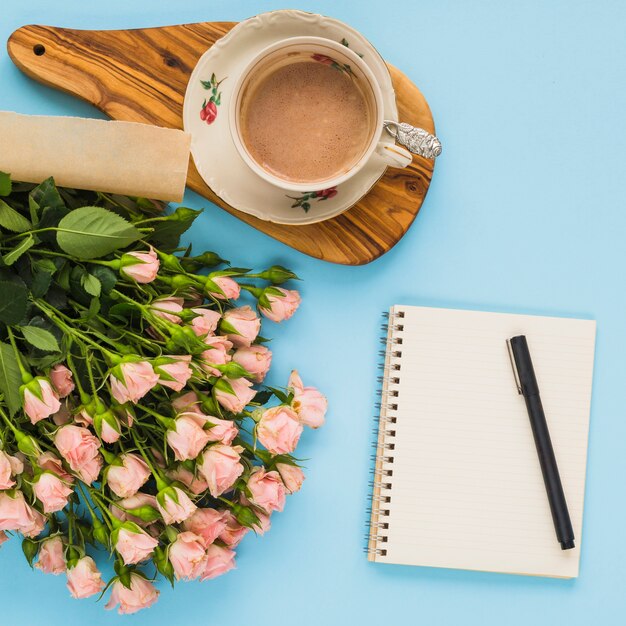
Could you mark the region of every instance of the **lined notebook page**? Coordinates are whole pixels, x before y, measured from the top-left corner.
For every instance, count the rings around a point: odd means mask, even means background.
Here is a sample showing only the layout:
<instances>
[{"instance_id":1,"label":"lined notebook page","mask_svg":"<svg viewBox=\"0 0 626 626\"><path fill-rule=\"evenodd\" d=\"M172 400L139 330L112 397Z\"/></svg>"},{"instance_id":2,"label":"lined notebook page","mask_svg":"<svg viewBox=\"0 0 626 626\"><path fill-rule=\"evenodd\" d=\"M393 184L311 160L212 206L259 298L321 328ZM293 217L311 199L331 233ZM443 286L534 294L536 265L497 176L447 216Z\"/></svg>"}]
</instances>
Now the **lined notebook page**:
<instances>
[{"instance_id":1,"label":"lined notebook page","mask_svg":"<svg viewBox=\"0 0 626 626\"><path fill-rule=\"evenodd\" d=\"M388 345L380 443L393 443L393 450L379 449L377 467L387 484L375 494L391 497L374 503L376 547L369 558L381 562L561 577L577 577L579 564L595 334L595 321L402 306L391 308L390 340L402 342ZM517 394L505 339L521 333L527 337L576 539L576 549L562 551L557 541L528 416L523 397Z\"/></svg>"}]
</instances>

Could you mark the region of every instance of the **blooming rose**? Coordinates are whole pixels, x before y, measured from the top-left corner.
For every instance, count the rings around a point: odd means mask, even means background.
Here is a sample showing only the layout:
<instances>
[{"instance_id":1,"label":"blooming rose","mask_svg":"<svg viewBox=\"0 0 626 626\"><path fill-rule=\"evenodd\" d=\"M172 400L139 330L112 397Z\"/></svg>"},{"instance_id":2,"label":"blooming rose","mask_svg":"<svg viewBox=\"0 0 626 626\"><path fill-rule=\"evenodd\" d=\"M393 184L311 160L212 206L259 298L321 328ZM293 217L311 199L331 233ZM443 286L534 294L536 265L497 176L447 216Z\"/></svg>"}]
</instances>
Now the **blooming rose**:
<instances>
[{"instance_id":1,"label":"blooming rose","mask_svg":"<svg viewBox=\"0 0 626 626\"><path fill-rule=\"evenodd\" d=\"M61 404L56 393L47 379L42 377L36 377L21 388L22 397L24 410L28 416L32 424L35 424L60 410Z\"/></svg>"},{"instance_id":2,"label":"blooming rose","mask_svg":"<svg viewBox=\"0 0 626 626\"><path fill-rule=\"evenodd\" d=\"M158 544L158 541L149 535L136 524L132 522L125 522L123 526L113 532L113 542L115 549L121 556L126 565L130 565L139 563L149 558Z\"/></svg>"},{"instance_id":3,"label":"blooming rose","mask_svg":"<svg viewBox=\"0 0 626 626\"><path fill-rule=\"evenodd\" d=\"M101 592L105 585L100 572L97 568L95 563L91 557L86 556L78 560L74 567L67 570L67 586L72 596L77 599L81 599L86 598Z\"/></svg>"},{"instance_id":4,"label":"blooming rose","mask_svg":"<svg viewBox=\"0 0 626 626\"><path fill-rule=\"evenodd\" d=\"M197 507L192 502L187 494L178 487L169 487L162 491L157 496L157 506L166 524L169 525L182 522L191 516Z\"/></svg>"},{"instance_id":5,"label":"blooming rose","mask_svg":"<svg viewBox=\"0 0 626 626\"><path fill-rule=\"evenodd\" d=\"M36 480L33 485L35 495L43 505L43 509L45 513L52 513L60 511L67 505L69 497L72 493L72 489L67 486L54 472L43 472Z\"/></svg>"},{"instance_id":6,"label":"blooming rose","mask_svg":"<svg viewBox=\"0 0 626 626\"><path fill-rule=\"evenodd\" d=\"M167 470L166 474L171 480L180 482L184 484L193 495L200 495L208 489L208 485L202 476L194 473L181 464L173 469Z\"/></svg>"},{"instance_id":7,"label":"blooming rose","mask_svg":"<svg viewBox=\"0 0 626 626\"><path fill-rule=\"evenodd\" d=\"M220 442L226 445L230 445L237 435L238 435L239 431L234 421L221 419L210 415L205 417L204 415L205 423L208 423L208 428L207 432L209 437L209 441L214 442Z\"/></svg>"},{"instance_id":8,"label":"blooming rose","mask_svg":"<svg viewBox=\"0 0 626 626\"><path fill-rule=\"evenodd\" d=\"M174 451L175 458L180 461L196 458L210 439L209 432L203 429L204 422L203 417L194 412L185 412L179 414L174 421L174 428L168 431L166 437L169 445Z\"/></svg>"},{"instance_id":9,"label":"blooming rose","mask_svg":"<svg viewBox=\"0 0 626 626\"><path fill-rule=\"evenodd\" d=\"M109 488L120 498L126 498L132 496L143 486L150 476L151 472L148 466L142 458L135 454L129 453L125 453L120 456L121 465L115 464L109 465L106 471L106 477Z\"/></svg>"},{"instance_id":10,"label":"blooming rose","mask_svg":"<svg viewBox=\"0 0 626 626\"><path fill-rule=\"evenodd\" d=\"M201 576L201 580L211 579L223 574L233 569L235 565L234 561L235 551L213 544L207 547L207 559L204 571Z\"/></svg>"},{"instance_id":11,"label":"blooming rose","mask_svg":"<svg viewBox=\"0 0 626 626\"><path fill-rule=\"evenodd\" d=\"M198 315L190 321L193 330L197 335L202 337L214 333L221 318L220 312L214 310L203 308L191 308L192 311Z\"/></svg>"},{"instance_id":12,"label":"blooming rose","mask_svg":"<svg viewBox=\"0 0 626 626\"><path fill-rule=\"evenodd\" d=\"M136 572L130 572L130 589L124 586L121 581L117 580L113 585L111 595L109 601L105 606L106 609L112 609L119 604L118 614L132 614L144 608L148 608L157 601L159 592L152 583Z\"/></svg>"},{"instance_id":13,"label":"blooming rose","mask_svg":"<svg viewBox=\"0 0 626 626\"><path fill-rule=\"evenodd\" d=\"M205 122L209 125L213 123L217 116L217 106L213 100L209 100L201 110L200 115L201 120Z\"/></svg>"},{"instance_id":14,"label":"blooming rose","mask_svg":"<svg viewBox=\"0 0 626 626\"><path fill-rule=\"evenodd\" d=\"M171 545L169 551L169 559L172 565L177 579L192 580L196 578L202 574L206 566L207 556L202 538L192 532L186 531L178 534L175 541Z\"/></svg>"},{"instance_id":15,"label":"blooming rose","mask_svg":"<svg viewBox=\"0 0 626 626\"><path fill-rule=\"evenodd\" d=\"M221 406L228 411L235 413L240 413L252 400L256 394L255 390L251 389L252 383L245 378L231 379L225 377L221 379L230 384L233 392L217 387L215 387L215 397Z\"/></svg>"},{"instance_id":16,"label":"blooming rose","mask_svg":"<svg viewBox=\"0 0 626 626\"><path fill-rule=\"evenodd\" d=\"M298 416L300 422L305 425L315 429L323 425L328 403L326 397L313 387L304 387L301 379L296 370L293 370L290 376L288 384L288 388L294 395L291 406Z\"/></svg>"},{"instance_id":17,"label":"blooming rose","mask_svg":"<svg viewBox=\"0 0 626 626\"><path fill-rule=\"evenodd\" d=\"M261 325L261 321L254 311L248 306L227 310L223 317L223 322L225 325L222 329L223 334L225 334L235 347L249 347L258 335Z\"/></svg>"},{"instance_id":18,"label":"blooming rose","mask_svg":"<svg viewBox=\"0 0 626 626\"><path fill-rule=\"evenodd\" d=\"M156 278L160 264L157 255L151 246L149 252L132 252L122 255L122 266L120 270L121 274L139 283L150 283Z\"/></svg>"},{"instance_id":19,"label":"blooming rose","mask_svg":"<svg viewBox=\"0 0 626 626\"><path fill-rule=\"evenodd\" d=\"M251 345L253 346L240 348L233 354L233 361L237 362L253 376L252 380L257 383L262 382L270 368L272 357L272 353L267 347L260 345Z\"/></svg>"},{"instance_id":20,"label":"blooming rose","mask_svg":"<svg viewBox=\"0 0 626 626\"><path fill-rule=\"evenodd\" d=\"M275 322L279 322L291 318L300 304L301 300L300 294L294 290L289 290L278 287L273 287L270 289L276 289L282 293L282 295L266 294L270 304L269 308L259 305L259 309L264 316Z\"/></svg>"},{"instance_id":21,"label":"blooming rose","mask_svg":"<svg viewBox=\"0 0 626 626\"><path fill-rule=\"evenodd\" d=\"M192 532L203 540L203 544L205 548L212 544L220 535L225 529L227 524L224 512L208 508L198 508L189 518L184 521L182 525L184 530Z\"/></svg>"},{"instance_id":22,"label":"blooming rose","mask_svg":"<svg viewBox=\"0 0 626 626\"><path fill-rule=\"evenodd\" d=\"M212 375L217 376L221 376L221 372L211 365L222 365L230 361L232 357L228 353L233 347L233 343L224 337L212 336L208 336L203 339L209 348L201 353L201 360L200 364L203 370Z\"/></svg>"},{"instance_id":23,"label":"blooming rose","mask_svg":"<svg viewBox=\"0 0 626 626\"><path fill-rule=\"evenodd\" d=\"M294 465L283 463L277 463L276 468L288 492L293 493L297 492L301 488L304 478L304 474L301 468Z\"/></svg>"},{"instance_id":24,"label":"blooming rose","mask_svg":"<svg viewBox=\"0 0 626 626\"><path fill-rule=\"evenodd\" d=\"M210 279L218 287L220 291L213 291L209 290L209 294L215 298L220 299L229 299L234 300L240 297L240 288L237 282L230 277L224 276L218 276Z\"/></svg>"},{"instance_id":25,"label":"blooming rose","mask_svg":"<svg viewBox=\"0 0 626 626\"><path fill-rule=\"evenodd\" d=\"M192 371L189 364L191 360L191 355L175 355L161 357L155 361L154 369L159 376L158 382L163 386L167 387L175 391L181 391L192 376ZM159 363L164 360L172 360L168 363Z\"/></svg>"},{"instance_id":26,"label":"blooming rose","mask_svg":"<svg viewBox=\"0 0 626 626\"><path fill-rule=\"evenodd\" d=\"M141 361L137 362L124 362L119 365L110 376L110 380L112 393L117 402L122 404L128 401L135 403L150 391L159 381L159 375L155 373L151 364L146 361Z\"/></svg>"},{"instance_id":27,"label":"blooming rose","mask_svg":"<svg viewBox=\"0 0 626 626\"><path fill-rule=\"evenodd\" d=\"M54 438L54 442L61 455L68 463L71 468L80 478L83 482L90 484L96 480L102 466L102 458L99 453L100 441L87 429L76 425L68 424L58 430Z\"/></svg>"},{"instance_id":28,"label":"blooming rose","mask_svg":"<svg viewBox=\"0 0 626 626\"><path fill-rule=\"evenodd\" d=\"M181 316L176 314L183 312L183 298L173 296L154 299L150 305L150 310L155 316L173 323L178 324L181 322Z\"/></svg>"},{"instance_id":29,"label":"blooming rose","mask_svg":"<svg viewBox=\"0 0 626 626\"><path fill-rule=\"evenodd\" d=\"M66 483L73 483L74 477L67 472L63 467L62 462L53 452L45 452L38 456L37 463L42 470L46 470L54 473Z\"/></svg>"},{"instance_id":30,"label":"blooming rose","mask_svg":"<svg viewBox=\"0 0 626 626\"><path fill-rule=\"evenodd\" d=\"M264 447L274 455L283 454L288 454L294 451L297 445L303 430L303 426L298 420L298 415L289 407L281 405L265 410L262 415L256 427L256 432L258 439Z\"/></svg>"},{"instance_id":31,"label":"blooming rose","mask_svg":"<svg viewBox=\"0 0 626 626\"><path fill-rule=\"evenodd\" d=\"M238 522L235 516L230 511L226 510L222 513L226 522L224 530L220 534L218 538L230 548L236 547L247 533L250 529Z\"/></svg>"},{"instance_id":32,"label":"blooming rose","mask_svg":"<svg viewBox=\"0 0 626 626\"><path fill-rule=\"evenodd\" d=\"M50 370L50 378L53 386L58 393L59 397L63 398L67 396L74 390L75 386L73 379L72 372L65 365L57 364Z\"/></svg>"},{"instance_id":33,"label":"blooming rose","mask_svg":"<svg viewBox=\"0 0 626 626\"><path fill-rule=\"evenodd\" d=\"M233 447L221 444L214 444L205 450L198 466L198 470L208 483L208 487L212 496L217 498L231 488L239 477L244 472L244 468L240 461L240 453L244 450L239 446Z\"/></svg>"},{"instance_id":34,"label":"blooming rose","mask_svg":"<svg viewBox=\"0 0 626 626\"><path fill-rule=\"evenodd\" d=\"M269 513L274 510L282 511L285 503L285 487L277 471L271 471L267 472L263 467L256 467L251 474L247 486L251 494L251 502L265 511Z\"/></svg>"},{"instance_id":35,"label":"blooming rose","mask_svg":"<svg viewBox=\"0 0 626 626\"><path fill-rule=\"evenodd\" d=\"M33 537L41 533L45 525L46 519L41 513L27 504L22 492L16 491L12 496L5 492L0 492L0 530L17 530L26 536Z\"/></svg>"},{"instance_id":36,"label":"blooming rose","mask_svg":"<svg viewBox=\"0 0 626 626\"><path fill-rule=\"evenodd\" d=\"M118 519L123 522L128 521L134 522L140 526L146 526L150 522L146 522L139 517L127 512L128 510L141 509L147 510L154 509L158 516L157 504L157 500L155 496L141 492L139 492L134 495L120 500L115 504L111 504L109 507L110 512Z\"/></svg>"},{"instance_id":37,"label":"blooming rose","mask_svg":"<svg viewBox=\"0 0 626 626\"><path fill-rule=\"evenodd\" d=\"M18 457L7 454L4 450L0 450L0 490L4 490L11 489L16 483L11 477L22 473L24 468L23 463Z\"/></svg>"},{"instance_id":38,"label":"blooming rose","mask_svg":"<svg viewBox=\"0 0 626 626\"><path fill-rule=\"evenodd\" d=\"M40 569L43 573L57 575L66 571L66 562L64 554L64 544L62 539L58 534L43 541L38 553L38 561L34 567Z\"/></svg>"}]
</instances>

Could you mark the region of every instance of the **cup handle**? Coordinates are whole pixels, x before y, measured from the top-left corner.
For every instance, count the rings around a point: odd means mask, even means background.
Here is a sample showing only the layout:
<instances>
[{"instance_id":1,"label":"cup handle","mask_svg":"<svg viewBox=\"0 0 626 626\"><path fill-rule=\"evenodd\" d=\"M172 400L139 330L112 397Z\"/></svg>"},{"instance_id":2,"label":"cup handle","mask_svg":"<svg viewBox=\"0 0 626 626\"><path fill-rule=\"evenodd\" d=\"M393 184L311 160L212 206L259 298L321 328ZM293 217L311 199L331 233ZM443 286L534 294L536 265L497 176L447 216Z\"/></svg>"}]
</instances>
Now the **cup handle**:
<instances>
[{"instance_id":1,"label":"cup handle","mask_svg":"<svg viewBox=\"0 0 626 626\"><path fill-rule=\"evenodd\" d=\"M412 162L412 154L404 148L395 144L391 144L380 141L376 148L376 153L388 167L405 168Z\"/></svg>"},{"instance_id":2,"label":"cup handle","mask_svg":"<svg viewBox=\"0 0 626 626\"><path fill-rule=\"evenodd\" d=\"M412 153L426 158L433 159L440 155L442 151L442 147L441 143L437 137L423 129L412 126L407 123L401 123L387 120L383 124L385 130L400 144L406 147Z\"/></svg>"}]
</instances>

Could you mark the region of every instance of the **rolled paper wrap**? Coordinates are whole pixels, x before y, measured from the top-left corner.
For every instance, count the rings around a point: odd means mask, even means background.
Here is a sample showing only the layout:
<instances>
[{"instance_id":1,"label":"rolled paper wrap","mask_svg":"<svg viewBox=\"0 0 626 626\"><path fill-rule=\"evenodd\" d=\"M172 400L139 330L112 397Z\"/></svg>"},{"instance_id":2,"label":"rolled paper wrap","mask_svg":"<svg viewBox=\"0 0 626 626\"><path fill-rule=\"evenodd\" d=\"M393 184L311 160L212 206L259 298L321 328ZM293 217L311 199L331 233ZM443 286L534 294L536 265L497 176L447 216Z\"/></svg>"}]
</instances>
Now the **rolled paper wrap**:
<instances>
[{"instance_id":1,"label":"rolled paper wrap","mask_svg":"<svg viewBox=\"0 0 626 626\"><path fill-rule=\"evenodd\" d=\"M183 197L188 167L191 136L185 132L141 123L70 117L34 116L0 111L0 170L11 174L12 180L38 183L52 175L59 186L91 190L170 201L180 201Z\"/></svg>"}]
</instances>

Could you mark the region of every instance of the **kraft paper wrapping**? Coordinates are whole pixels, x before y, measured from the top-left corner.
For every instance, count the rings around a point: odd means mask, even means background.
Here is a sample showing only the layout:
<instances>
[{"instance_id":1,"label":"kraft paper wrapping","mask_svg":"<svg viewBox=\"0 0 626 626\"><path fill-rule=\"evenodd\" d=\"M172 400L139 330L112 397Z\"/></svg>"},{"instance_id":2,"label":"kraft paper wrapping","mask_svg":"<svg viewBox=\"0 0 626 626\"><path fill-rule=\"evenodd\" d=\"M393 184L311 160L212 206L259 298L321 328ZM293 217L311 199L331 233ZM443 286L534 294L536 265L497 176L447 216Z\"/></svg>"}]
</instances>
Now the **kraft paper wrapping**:
<instances>
[{"instance_id":1,"label":"kraft paper wrapping","mask_svg":"<svg viewBox=\"0 0 626 626\"><path fill-rule=\"evenodd\" d=\"M191 136L183 131L133 122L111 121L71 117L35 116L0 111L0 170L11 174L12 179L16 181L39 183L50 176L61 186L157 199L167 201L180 201L183 197L188 167Z\"/></svg>"}]
</instances>

